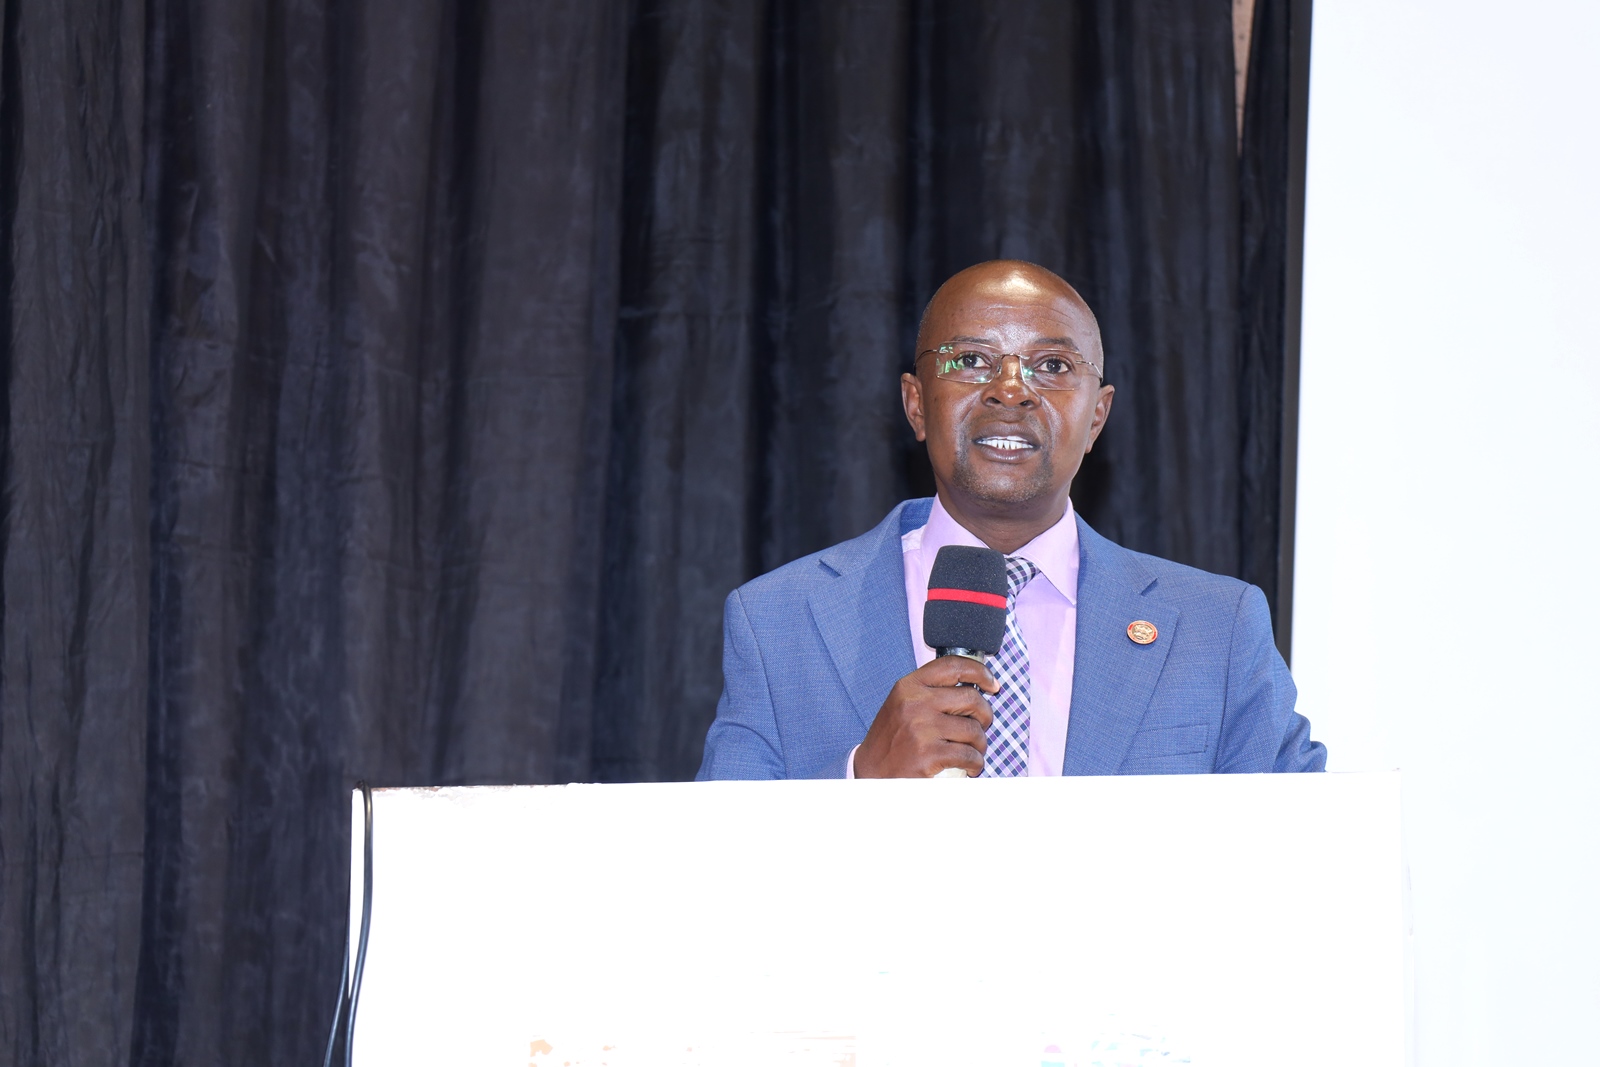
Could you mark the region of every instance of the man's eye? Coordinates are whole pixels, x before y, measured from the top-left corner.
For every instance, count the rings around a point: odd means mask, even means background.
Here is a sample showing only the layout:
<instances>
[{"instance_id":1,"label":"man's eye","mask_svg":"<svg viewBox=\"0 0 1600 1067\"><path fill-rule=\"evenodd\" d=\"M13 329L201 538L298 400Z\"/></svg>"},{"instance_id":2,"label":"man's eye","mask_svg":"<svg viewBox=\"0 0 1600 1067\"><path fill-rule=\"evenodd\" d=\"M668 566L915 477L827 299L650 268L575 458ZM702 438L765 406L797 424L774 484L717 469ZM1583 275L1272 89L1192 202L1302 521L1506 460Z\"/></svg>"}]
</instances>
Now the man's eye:
<instances>
[{"instance_id":1,"label":"man's eye","mask_svg":"<svg viewBox=\"0 0 1600 1067\"><path fill-rule=\"evenodd\" d=\"M989 358L981 352L968 351L958 353L949 360L949 365L952 369L973 370L983 369L989 365Z\"/></svg>"},{"instance_id":2,"label":"man's eye","mask_svg":"<svg viewBox=\"0 0 1600 1067\"><path fill-rule=\"evenodd\" d=\"M1035 364L1035 372L1056 375L1073 373L1073 364L1069 359L1059 356L1048 356L1039 359Z\"/></svg>"}]
</instances>

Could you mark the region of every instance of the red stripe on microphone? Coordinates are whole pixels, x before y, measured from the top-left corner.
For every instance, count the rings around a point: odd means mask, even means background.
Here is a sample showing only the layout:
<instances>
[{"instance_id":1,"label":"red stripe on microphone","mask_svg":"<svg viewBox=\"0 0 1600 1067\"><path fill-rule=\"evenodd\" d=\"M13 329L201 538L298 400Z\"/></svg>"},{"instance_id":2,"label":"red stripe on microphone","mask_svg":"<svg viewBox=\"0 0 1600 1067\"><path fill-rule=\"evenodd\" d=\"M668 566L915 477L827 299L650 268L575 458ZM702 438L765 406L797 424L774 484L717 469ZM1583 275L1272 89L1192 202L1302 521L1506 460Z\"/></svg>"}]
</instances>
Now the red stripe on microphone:
<instances>
[{"instance_id":1,"label":"red stripe on microphone","mask_svg":"<svg viewBox=\"0 0 1600 1067\"><path fill-rule=\"evenodd\" d=\"M952 588L929 588L927 596L928 600L958 601L978 604L1004 610L1007 606L1007 597L976 591Z\"/></svg>"}]
</instances>

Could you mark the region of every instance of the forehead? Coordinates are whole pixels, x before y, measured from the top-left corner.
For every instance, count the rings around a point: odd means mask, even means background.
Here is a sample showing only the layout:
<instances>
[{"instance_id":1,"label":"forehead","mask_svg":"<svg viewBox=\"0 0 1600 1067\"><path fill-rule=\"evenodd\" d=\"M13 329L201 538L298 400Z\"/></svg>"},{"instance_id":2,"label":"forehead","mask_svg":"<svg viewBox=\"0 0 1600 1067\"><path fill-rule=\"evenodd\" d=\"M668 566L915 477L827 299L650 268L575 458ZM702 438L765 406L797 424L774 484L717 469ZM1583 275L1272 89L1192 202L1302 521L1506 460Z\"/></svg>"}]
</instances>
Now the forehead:
<instances>
[{"instance_id":1,"label":"forehead","mask_svg":"<svg viewBox=\"0 0 1600 1067\"><path fill-rule=\"evenodd\" d=\"M1069 342L1081 347L1094 345L1096 332L1093 319L1080 304L1065 294L1026 282L1015 281L1010 284L988 284L960 288L953 292L941 293L929 317L929 344L936 344L958 337L993 340L1000 343Z\"/></svg>"}]
</instances>

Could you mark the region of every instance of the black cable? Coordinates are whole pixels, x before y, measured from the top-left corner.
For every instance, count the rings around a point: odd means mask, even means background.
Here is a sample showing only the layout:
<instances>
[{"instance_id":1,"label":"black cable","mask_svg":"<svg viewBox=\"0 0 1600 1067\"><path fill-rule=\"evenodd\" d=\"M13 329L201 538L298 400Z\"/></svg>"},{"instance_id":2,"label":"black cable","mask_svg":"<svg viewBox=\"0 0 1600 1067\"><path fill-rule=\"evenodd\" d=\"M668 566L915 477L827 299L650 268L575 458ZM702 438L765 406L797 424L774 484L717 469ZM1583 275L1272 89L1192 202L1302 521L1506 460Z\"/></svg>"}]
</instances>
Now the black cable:
<instances>
[{"instance_id":1,"label":"black cable","mask_svg":"<svg viewBox=\"0 0 1600 1067\"><path fill-rule=\"evenodd\" d=\"M352 1061L354 1028L368 945L371 913L373 869L373 812L371 787L363 781L356 784L363 794L365 824L364 837L362 918L354 974L349 999L345 1053L345 1067L351 1067Z\"/></svg>"},{"instance_id":2,"label":"black cable","mask_svg":"<svg viewBox=\"0 0 1600 1067\"><path fill-rule=\"evenodd\" d=\"M333 1055L346 1008L349 982L349 959L350 945L348 915L345 924L346 931L343 958L340 971L339 990L334 1018L331 1027L323 1063L323 1067L333 1067Z\"/></svg>"},{"instance_id":3,"label":"black cable","mask_svg":"<svg viewBox=\"0 0 1600 1067\"><path fill-rule=\"evenodd\" d=\"M352 977L350 970L350 941L347 921L343 959L340 974L339 994L324 1060L323 1067L333 1067L333 1054L342 1023L345 1029L345 1067L351 1067L355 1014L363 975L369 936L371 911L373 862L373 810L371 787L361 780L355 784L363 796L364 818L364 835L362 916L355 970Z\"/></svg>"}]
</instances>

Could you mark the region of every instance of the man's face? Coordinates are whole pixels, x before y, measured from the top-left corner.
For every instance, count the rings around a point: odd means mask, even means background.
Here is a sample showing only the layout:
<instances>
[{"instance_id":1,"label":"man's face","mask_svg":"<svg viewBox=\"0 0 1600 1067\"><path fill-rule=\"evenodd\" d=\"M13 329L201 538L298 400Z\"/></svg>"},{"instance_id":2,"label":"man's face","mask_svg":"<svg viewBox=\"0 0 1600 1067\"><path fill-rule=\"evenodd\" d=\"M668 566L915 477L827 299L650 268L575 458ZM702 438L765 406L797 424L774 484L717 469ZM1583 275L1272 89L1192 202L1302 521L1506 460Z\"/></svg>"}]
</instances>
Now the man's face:
<instances>
[{"instance_id":1,"label":"man's face","mask_svg":"<svg viewBox=\"0 0 1600 1067\"><path fill-rule=\"evenodd\" d=\"M918 358L916 373L902 376L904 409L919 440L925 441L939 490L953 504L999 515L1030 516L1064 510L1071 482L1104 423L1113 393L1089 368L1079 367L1082 382L1076 389L1038 391L1022 380L1017 360L1003 359L1000 374L988 384L968 384L938 378L933 354ZM1051 277L1031 277L1024 271L987 272L976 267L951 281L932 305L918 344L919 351L953 341L982 342L1005 353L1024 353L1043 348L1070 348L1103 368L1098 332L1090 313Z\"/></svg>"}]
</instances>

